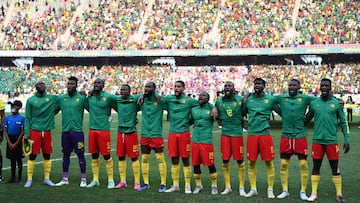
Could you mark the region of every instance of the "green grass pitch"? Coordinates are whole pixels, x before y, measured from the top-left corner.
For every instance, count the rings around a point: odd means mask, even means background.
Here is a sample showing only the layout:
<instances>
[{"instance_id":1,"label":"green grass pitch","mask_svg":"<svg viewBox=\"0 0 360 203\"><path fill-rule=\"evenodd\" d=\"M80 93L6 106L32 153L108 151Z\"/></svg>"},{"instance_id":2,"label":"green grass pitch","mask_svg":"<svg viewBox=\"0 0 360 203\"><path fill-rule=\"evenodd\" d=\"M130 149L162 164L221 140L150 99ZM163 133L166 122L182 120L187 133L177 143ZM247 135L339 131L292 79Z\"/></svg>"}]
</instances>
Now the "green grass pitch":
<instances>
[{"instance_id":1,"label":"green grass pitch","mask_svg":"<svg viewBox=\"0 0 360 203\"><path fill-rule=\"evenodd\" d=\"M238 191L238 182L236 164L232 159L231 163L231 179L233 191L230 195L210 195L210 179L207 167L202 167L202 182L205 188L201 193L196 195L192 194L188 195L184 194L182 171L181 169L180 178L181 192L177 193L158 193L158 189L160 181L156 159L152 152L150 164L150 183L151 187L149 190L140 192L133 189L133 179L130 160L127 159L128 165L127 177L128 187L124 189L107 189L107 177L103 159L101 156L100 175L100 186L89 189L79 187L80 179L80 172L77 158L72 157L70 167L70 185L61 187L50 187L42 184L43 178L43 167L41 163L36 165L33 180L33 186L27 189L23 187L26 177L26 167L23 167L23 184L19 185L5 183L10 175L10 161L4 157L3 174L6 180L0 184L0 202L7 202L66 202L179 202L247 202L304 202L299 199L300 181L298 162L296 157L292 157L289 167L289 188L290 196L282 200L274 199L268 199L266 195L267 185L265 169L264 163L258 157L257 174L257 185L259 196L250 198L240 197ZM340 167L342 178L344 198L350 203L355 202L360 202L360 193L356 190L360 180L360 130L357 124L360 117L354 117L355 122L350 124L351 140L351 149L349 153L345 155L341 149ZM53 146L51 180L56 183L61 180L62 176L61 131L61 115L56 116L56 129L53 130ZM321 171L321 178L318 189L318 203L335 202L335 189L331 179L331 174L329 164L325 157ZM280 127L281 125L280 118L276 117L277 121L271 121L272 132L275 145L276 157L274 162L275 168L275 178L274 191L275 195L281 194L281 188L279 172L280 161L278 152L279 148ZM214 130L215 160L218 173L218 182L219 194L224 188L224 183L221 168L221 155L219 149L219 144L220 130L215 123ZM117 115L114 114L111 132L112 138L112 155L114 162L114 177L116 184L119 182L119 176L117 163L118 159L115 153ZM167 187L171 187L171 162L166 153L168 147L165 147L165 152L168 172L167 179ZM90 164L91 162L91 156L87 154L86 158L87 162L87 182L91 182L92 176ZM169 124L164 118L163 136L166 142ZM245 189L247 193L250 188L247 176L247 164L246 171ZM309 150L311 142L312 129L309 125L308 130ZM84 123L86 136L87 134L88 116L86 113ZM306 194L310 195L311 191L310 175ZM0 145L4 156L6 150L5 141ZM309 155L308 160L310 174L312 167L312 160ZM343 143L342 135L339 131L341 147ZM42 161L41 155L36 158L37 163ZM192 179L192 189L194 189L194 182ZM26 164L27 158L22 160ZM141 123L138 123L139 130Z\"/></svg>"}]
</instances>

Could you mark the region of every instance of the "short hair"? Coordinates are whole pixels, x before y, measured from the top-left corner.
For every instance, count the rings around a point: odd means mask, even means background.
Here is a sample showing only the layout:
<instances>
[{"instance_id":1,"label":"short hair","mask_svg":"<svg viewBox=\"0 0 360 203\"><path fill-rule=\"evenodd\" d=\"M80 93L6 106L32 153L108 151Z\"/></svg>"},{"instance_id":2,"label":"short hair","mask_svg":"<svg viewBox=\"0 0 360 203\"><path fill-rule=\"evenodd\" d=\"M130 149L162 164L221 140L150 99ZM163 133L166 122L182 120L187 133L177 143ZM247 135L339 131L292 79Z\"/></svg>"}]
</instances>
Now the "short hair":
<instances>
[{"instance_id":1,"label":"short hair","mask_svg":"<svg viewBox=\"0 0 360 203\"><path fill-rule=\"evenodd\" d=\"M261 78L256 78L254 81L254 83L258 81L261 82L265 87L266 81Z\"/></svg>"},{"instance_id":2,"label":"short hair","mask_svg":"<svg viewBox=\"0 0 360 203\"><path fill-rule=\"evenodd\" d=\"M131 87L127 84L123 84L120 86L124 86L128 87L130 92L131 92Z\"/></svg>"},{"instance_id":3,"label":"short hair","mask_svg":"<svg viewBox=\"0 0 360 203\"><path fill-rule=\"evenodd\" d=\"M67 79L69 80L71 80L75 81L75 82L77 86L78 81L77 77L73 76L72 76Z\"/></svg>"},{"instance_id":4,"label":"short hair","mask_svg":"<svg viewBox=\"0 0 360 203\"><path fill-rule=\"evenodd\" d=\"M293 81L296 82L300 87L300 81L297 79L294 78L289 81Z\"/></svg>"},{"instance_id":5,"label":"short hair","mask_svg":"<svg viewBox=\"0 0 360 203\"><path fill-rule=\"evenodd\" d=\"M153 88L156 89L156 84L154 82L150 81L148 82L146 82L152 84Z\"/></svg>"},{"instance_id":6,"label":"short hair","mask_svg":"<svg viewBox=\"0 0 360 203\"><path fill-rule=\"evenodd\" d=\"M229 83L234 87L235 86L233 82L231 81L225 81L224 84Z\"/></svg>"},{"instance_id":7,"label":"short hair","mask_svg":"<svg viewBox=\"0 0 360 203\"><path fill-rule=\"evenodd\" d=\"M324 78L320 81L323 82L329 82L330 84L330 88L332 84L332 81L331 80L327 78Z\"/></svg>"},{"instance_id":8,"label":"short hair","mask_svg":"<svg viewBox=\"0 0 360 203\"><path fill-rule=\"evenodd\" d=\"M180 80L176 80L178 81L175 81L175 83L180 83L182 87L185 87L185 85L184 81Z\"/></svg>"}]
</instances>

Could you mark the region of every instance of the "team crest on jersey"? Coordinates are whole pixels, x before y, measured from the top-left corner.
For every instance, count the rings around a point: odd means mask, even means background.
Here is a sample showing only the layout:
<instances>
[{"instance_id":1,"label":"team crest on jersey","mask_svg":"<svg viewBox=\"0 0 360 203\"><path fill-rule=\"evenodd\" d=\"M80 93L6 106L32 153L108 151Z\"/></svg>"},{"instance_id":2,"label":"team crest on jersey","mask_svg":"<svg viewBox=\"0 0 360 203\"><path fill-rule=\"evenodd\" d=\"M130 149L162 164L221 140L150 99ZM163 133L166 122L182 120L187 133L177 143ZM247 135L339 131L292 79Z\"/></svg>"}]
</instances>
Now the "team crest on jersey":
<instances>
[{"instance_id":1,"label":"team crest on jersey","mask_svg":"<svg viewBox=\"0 0 360 203\"><path fill-rule=\"evenodd\" d=\"M288 102L288 98L285 98L285 101Z\"/></svg>"},{"instance_id":2,"label":"team crest on jersey","mask_svg":"<svg viewBox=\"0 0 360 203\"><path fill-rule=\"evenodd\" d=\"M299 98L297 99L300 104L302 102L302 98Z\"/></svg>"},{"instance_id":3,"label":"team crest on jersey","mask_svg":"<svg viewBox=\"0 0 360 203\"><path fill-rule=\"evenodd\" d=\"M80 102L80 98L76 98L76 102Z\"/></svg>"},{"instance_id":4,"label":"team crest on jersey","mask_svg":"<svg viewBox=\"0 0 360 203\"><path fill-rule=\"evenodd\" d=\"M210 111L208 109L206 112L207 115L210 115Z\"/></svg>"},{"instance_id":5,"label":"team crest on jersey","mask_svg":"<svg viewBox=\"0 0 360 203\"><path fill-rule=\"evenodd\" d=\"M154 102L154 106L157 106L159 104L156 102Z\"/></svg>"},{"instance_id":6,"label":"team crest on jersey","mask_svg":"<svg viewBox=\"0 0 360 203\"><path fill-rule=\"evenodd\" d=\"M102 99L105 103L107 99L106 98L106 97L103 97Z\"/></svg>"},{"instance_id":7,"label":"team crest on jersey","mask_svg":"<svg viewBox=\"0 0 360 203\"><path fill-rule=\"evenodd\" d=\"M64 98L64 102L67 102L67 100L68 99Z\"/></svg>"},{"instance_id":8,"label":"team crest on jersey","mask_svg":"<svg viewBox=\"0 0 360 203\"><path fill-rule=\"evenodd\" d=\"M238 105L241 106L242 104L241 100L239 103L238 101Z\"/></svg>"},{"instance_id":9,"label":"team crest on jersey","mask_svg":"<svg viewBox=\"0 0 360 203\"><path fill-rule=\"evenodd\" d=\"M331 109L335 108L335 104L330 104L330 108L333 108Z\"/></svg>"},{"instance_id":10,"label":"team crest on jersey","mask_svg":"<svg viewBox=\"0 0 360 203\"><path fill-rule=\"evenodd\" d=\"M45 101L48 102L49 102L49 98L46 98Z\"/></svg>"},{"instance_id":11,"label":"team crest on jersey","mask_svg":"<svg viewBox=\"0 0 360 203\"><path fill-rule=\"evenodd\" d=\"M265 104L268 104L269 102L268 98L267 100L266 98L264 101Z\"/></svg>"},{"instance_id":12,"label":"team crest on jersey","mask_svg":"<svg viewBox=\"0 0 360 203\"><path fill-rule=\"evenodd\" d=\"M183 104L187 103L186 102L186 100L184 99L180 102Z\"/></svg>"},{"instance_id":13,"label":"team crest on jersey","mask_svg":"<svg viewBox=\"0 0 360 203\"><path fill-rule=\"evenodd\" d=\"M318 104L316 104L316 107L320 107L320 105Z\"/></svg>"},{"instance_id":14,"label":"team crest on jersey","mask_svg":"<svg viewBox=\"0 0 360 203\"><path fill-rule=\"evenodd\" d=\"M235 102L233 102L233 106L236 107L237 105L237 103Z\"/></svg>"}]
</instances>

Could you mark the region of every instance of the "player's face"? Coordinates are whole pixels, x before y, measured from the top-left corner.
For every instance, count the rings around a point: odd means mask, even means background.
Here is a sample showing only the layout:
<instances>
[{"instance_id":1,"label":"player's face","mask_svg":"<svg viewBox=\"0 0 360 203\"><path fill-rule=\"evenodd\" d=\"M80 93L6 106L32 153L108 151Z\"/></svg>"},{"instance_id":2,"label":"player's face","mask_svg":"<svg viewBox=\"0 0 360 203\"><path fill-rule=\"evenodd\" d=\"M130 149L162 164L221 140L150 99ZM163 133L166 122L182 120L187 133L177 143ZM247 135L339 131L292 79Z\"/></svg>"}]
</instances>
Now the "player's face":
<instances>
[{"instance_id":1,"label":"player's face","mask_svg":"<svg viewBox=\"0 0 360 203\"><path fill-rule=\"evenodd\" d=\"M290 81L288 85L288 87L289 95L292 96L296 95L299 89L300 88L298 83L295 81Z\"/></svg>"},{"instance_id":2,"label":"player's face","mask_svg":"<svg viewBox=\"0 0 360 203\"><path fill-rule=\"evenodd\" d=\"M174 86L174 93L176 96L180 96L184 92L185 88L186 87L182 86L182 84L178 82L176 82Z\"/></svg>"},{"instance_id":3,"label":"player's face","mask_svg":"<svg viewBox=\"0 0 360 203\"><path fill-rule=\"evenodd\" d=\"M77 86L76 81L72 80L69 80L67 84L67 87L68 93L74 93L76 90Z\"/></svg>"},{"instance_id":4,"label":"player's face","mask_svg":"<svg viewBox=\"0 0 360 203\"><path fill-rule=\"evenodd\" d=\"M320 89L322 98L323 97L328 97L330 96L331 86L330 82L328 81L322 81L320 84Z\"/></svg>"},{"instance_id":5,"label":"player's face","mask_svg":"<svg viewBox=\"0 0 360 203\"><path fill-rule=\"evenodd\" d=\"M46 89L46 86L44 82L42 81L38 81L40 82L37 82L35 86L38 93L44 93Z\"/></svg>"},{"instance_id":6,"label":"player's face","mask_svg":"<svg viewBox=\"0 0 360 203\"><path fill-rule=\"evenodd\" d=\"M208 103L209 100L209 96L207 92L203 91L199 94L198 101L200 105L202 105Z\"/></svg>"},{"instance_id":7,"label":"player's face","mask_svg":"<svg viewBox=\"0 0 360 203\"><path fill-rule=\"evenodd\" d=\"M155 91L152 83L151 82L147 82L149 83L146 83L145 87L144 96L150 97L149 96L153 95L154 90Z\"/></svg>"},{"instance_id":8,"label":"player's face","mask_svg":"<svg viewBox=\"0 0 360 203\"><path fill-rule=\"evenodd\" d=\"M130 88L128 86L124 85L122 86L121 87L120 92L121 98L127 98L130 94Z\"/></svg>"},{"instance_id":9,"label":"player's face","mask_svg":"<svg viewBox=\"0 0 360 203\"><path fill-rule=\"evenodd\" d=\"M226 82L224 86L224 91L225 97L231 97L234 93L234 84L231 82Z\"/></svg>"},{"instance_id":10,"label":"player's face","mask_svg":"<svg viewBox=\"0 0 360 203\"><path fill-rule=\"evenodd\" d=\"M262 93L264 89L265 88L263 83L260 81L255 81L254 84L254 92L257 93Z\"/></svg>"},{"instance_id":11,"label":"player's face","mask_svg":"<svg viewBox=\"0 0 360 203\"><path fill-rule=\"evenodd\" d=\"M99 79L96 79L94 82L94 91L102 91L104 86L104 84L103 80Z\"/></svg>"}]
</instances>

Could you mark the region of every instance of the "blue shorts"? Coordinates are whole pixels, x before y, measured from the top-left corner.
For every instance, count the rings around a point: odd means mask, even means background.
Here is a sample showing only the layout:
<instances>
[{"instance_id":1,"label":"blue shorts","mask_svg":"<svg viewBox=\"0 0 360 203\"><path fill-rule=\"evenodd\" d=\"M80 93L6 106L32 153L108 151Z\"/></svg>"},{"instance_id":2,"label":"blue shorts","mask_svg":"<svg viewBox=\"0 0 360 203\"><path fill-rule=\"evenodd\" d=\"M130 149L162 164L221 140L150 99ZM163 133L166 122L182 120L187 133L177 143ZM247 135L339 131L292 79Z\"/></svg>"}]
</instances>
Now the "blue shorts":
<instances>
[{"instance_id":1,"label":"blue shorts","mask_svg":"<svg viewBox=\"0 0 360 203\"><path fill-rule=\"evenodd\" d=\"M74 150L75 154L76 152L77 154L85 151L84 148L84 133L82 132L63 132L62 135L62 152L65 153L70 153Z\"/></svg>"}]
</instances>

